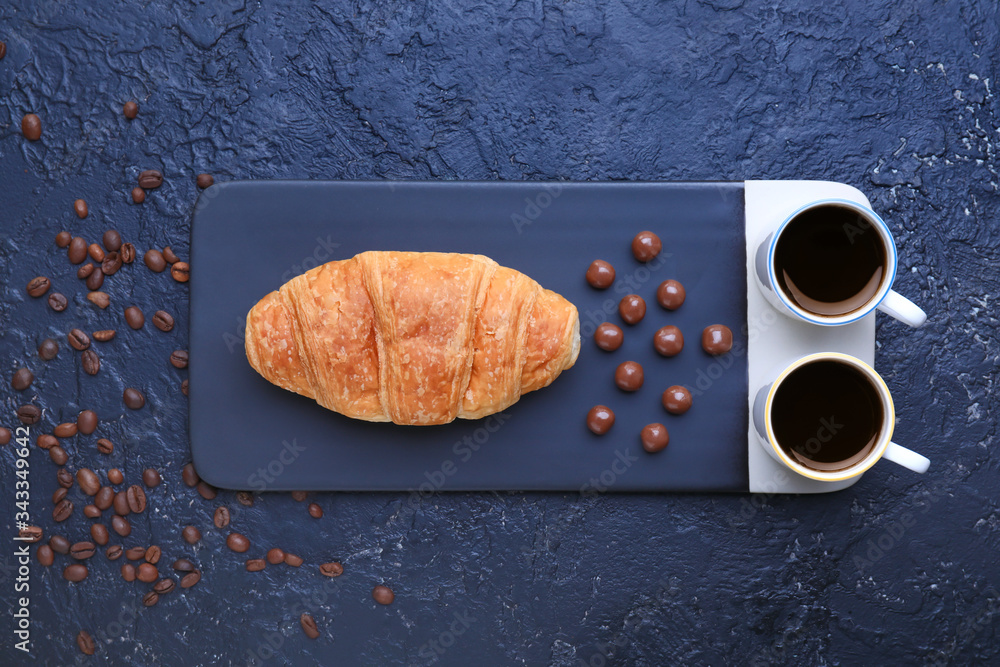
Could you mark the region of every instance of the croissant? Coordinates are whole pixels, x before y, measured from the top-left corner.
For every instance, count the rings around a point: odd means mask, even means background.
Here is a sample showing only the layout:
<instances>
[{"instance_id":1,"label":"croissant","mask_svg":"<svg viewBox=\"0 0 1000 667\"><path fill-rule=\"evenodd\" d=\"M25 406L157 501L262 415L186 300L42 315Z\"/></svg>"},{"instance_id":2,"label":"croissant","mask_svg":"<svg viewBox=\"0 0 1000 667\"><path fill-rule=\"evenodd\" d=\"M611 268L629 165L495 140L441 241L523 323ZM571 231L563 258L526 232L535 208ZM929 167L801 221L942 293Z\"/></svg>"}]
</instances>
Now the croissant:
<instances>
[{"instance_id":1,"label":"croissant","mask_svg":"<svg viewBox=\"0 0 1000 667\"><path fill-rule=\"evenodd\" d=\"M321 406L356 419L411 425L432 425L487 416L509 407L526 393L547 386L576 361L580 346L578 311L570 302L518 271L502 267L488 257L470 254L372 251L320 266L292 279L260 300L247 315L245 343L247 357L253 369L273 384L316 400Z\"/></svg>"}]
</instances>

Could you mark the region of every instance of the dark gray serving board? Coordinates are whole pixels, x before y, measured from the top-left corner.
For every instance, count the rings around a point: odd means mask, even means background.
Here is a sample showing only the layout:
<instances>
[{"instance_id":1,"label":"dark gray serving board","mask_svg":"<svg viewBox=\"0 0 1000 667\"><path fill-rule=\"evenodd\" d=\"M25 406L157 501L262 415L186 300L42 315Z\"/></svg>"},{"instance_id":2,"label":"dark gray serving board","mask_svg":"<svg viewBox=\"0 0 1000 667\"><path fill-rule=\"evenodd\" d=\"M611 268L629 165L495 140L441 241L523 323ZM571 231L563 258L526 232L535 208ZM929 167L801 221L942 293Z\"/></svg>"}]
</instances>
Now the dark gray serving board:
<instances>
[{"instance_id":1,"label":"dark gray serving board","mask_svg":"<svg viewBox=\"0 0 1000 667\"><path fill-rule=\"evenodd\" d=\"M743 183L264 182L219 183L201 194L192 225L190 436L195 465L203 479L222 488L265 490L388 490L729 491L747 491L747 368L744 354L729 355L724 368L699 348L703 327L719 322L732 328L738 348L745 350L746 290ZM408 427L351 420L268 383L248 366L242 340L246 313L262 296L311 266L374 249L479 253L523 272L572 301L580 311L584 338L578 362L546 389L526 395L501 416L434 427ZM627 341L615 354L597 349L590 336L595 325L606 320L621 324L615 305L622 295L635 292L647 299L647 316L639 325L624 327ZM671 416L660 407L660 393L671 384L707 387L685 416ZM631 238L642 229L655 231L665 241L662 261L652 268L639 264L630 253ZM659 357L652 348L652 333L665 324L678 325L686 337L685 350L671 360ZM585 269L597 257L615 265L621 290L594 291L584 280ZM646 372L645 387L631 395L613 385L614 368L624 360L640 361ZM676 312L663 311L655 302L656 286L668 277L682 281L687 291L687 302ZM642 451L638 432L649 422L664 422L672 436L668 449L654 456ZM601 438L585 428L586 411L598 402L612 406L618 418L613 429Z\"/></svg>"}]
</instances>

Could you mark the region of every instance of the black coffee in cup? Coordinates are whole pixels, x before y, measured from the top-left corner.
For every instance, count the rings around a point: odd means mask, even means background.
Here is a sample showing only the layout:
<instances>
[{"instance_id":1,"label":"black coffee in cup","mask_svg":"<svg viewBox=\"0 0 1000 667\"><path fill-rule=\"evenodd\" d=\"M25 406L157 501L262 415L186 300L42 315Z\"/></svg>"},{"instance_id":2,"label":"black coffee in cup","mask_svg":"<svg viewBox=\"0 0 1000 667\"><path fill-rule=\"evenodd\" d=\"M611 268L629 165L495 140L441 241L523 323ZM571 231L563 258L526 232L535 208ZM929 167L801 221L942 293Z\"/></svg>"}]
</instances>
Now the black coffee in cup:
<instances>
[{"instance_id":1,"label":"black coffee in cup","mask_svg":"<svg viewBox=\"0 0 1000 667\"><path fill-rule=\"evenodd\" d=\"M818 360L796 368L780 383L772 399L771 424L777 442L786 455L803 466L819 471L828 472L849 468L866 458L878 444L884 418L884 409L878 390L867 376L851 365L836 360Z\"/></svg>"},{"instance_id":2,"label":"black coffee in cup","mask_svg":"<svg viewBox=\"0 0 1000 667\"><path fill-rule=\"evenodd\" d=\"M774 253L774 266L778 284L788 298L802 309L821 316L841 316L862 308L877 294L885 278L888 260L882 236L869 220L852 208L835 204L825 204L804 210L788 223L779 236Z\"/></svg>"}]
</instances>

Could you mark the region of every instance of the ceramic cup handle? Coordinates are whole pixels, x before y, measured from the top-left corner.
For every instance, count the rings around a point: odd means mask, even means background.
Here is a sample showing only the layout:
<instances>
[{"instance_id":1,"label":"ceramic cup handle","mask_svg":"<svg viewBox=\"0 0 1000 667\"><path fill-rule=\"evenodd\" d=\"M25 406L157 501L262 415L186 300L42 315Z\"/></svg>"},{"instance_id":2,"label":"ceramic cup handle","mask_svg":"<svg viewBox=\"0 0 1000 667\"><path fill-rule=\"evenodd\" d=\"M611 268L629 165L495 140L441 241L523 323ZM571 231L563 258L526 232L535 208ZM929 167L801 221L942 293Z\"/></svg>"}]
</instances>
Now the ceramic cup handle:
<instances>
[{"instance_id":1,"label":"ceramic cup handle","mask_svg":"<svg viewBox=\"0 0 1000 667\"><path fill-rule=\"evenodd\" d=\"M912 327L920 327L926 320L926 316L925 312L907 298L892 290L890 290L886 295L878 306L878 309L896 319Z\"/></svg>"},{"instance_id":2,"label":"ceramic cup handle","mask_svg":"<svg viewBox=\"0 0 1000 667\"><path fill-rule=\"evenodd\" d=\"M930 464L930 460L922 455L892 442L890 442L884 452L883 457L918 473L925 473L928 469Z\"/></svg>"}]
</instances>

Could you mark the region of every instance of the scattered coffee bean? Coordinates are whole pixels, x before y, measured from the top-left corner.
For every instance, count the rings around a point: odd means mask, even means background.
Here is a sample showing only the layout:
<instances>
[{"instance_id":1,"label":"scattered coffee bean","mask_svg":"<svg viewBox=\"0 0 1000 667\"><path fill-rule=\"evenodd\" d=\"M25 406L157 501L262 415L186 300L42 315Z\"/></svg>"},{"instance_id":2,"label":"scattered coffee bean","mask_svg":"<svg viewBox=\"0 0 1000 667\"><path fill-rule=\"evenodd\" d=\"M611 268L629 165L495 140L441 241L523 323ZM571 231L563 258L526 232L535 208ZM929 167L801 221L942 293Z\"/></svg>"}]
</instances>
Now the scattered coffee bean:
<instances>
[{"instance_id":1,"label":"scattered coffee bean","mask_svg":"<svg viewBox=\"0 0 1000 667\"><path fill-rule=\"evenodd\" d=\"M197 176L196 180L196 184L198 188L205 189L212 186L214 183L214 179L212 175L206 173L202 173Z\"/></svg>"},{"instance_id":2,"label":"scattered coffee bean","mask_svg":"<svg viewBox=\"0 0 1000 667\"><path fill-rule=\"evenodd\" d=\"M114 515L111 520L112 530L120 536L123 537L127 537L131 532L131 523L125 518L118 515Z\"/></svg>"},{"instance_id":3,"label":"scattered coffee bean","mask_svg":"<svg viewBox=\"0 0 1000 667\"><path fill-rule=\"evenodd\" d=\"M124 104L123 109L123 115L129 120L135 119L138 113L138 104L134 101L130 100Z\"/></svg>"},{"instance_id":4,"label":"scattered coffee bean","mask_svg":"<svg viewBox=\"0 0 1000 667\"><path fill-rule=\"evenodd\" d=\"M669 413L677 415L683 414L689 410L692 404L692 396L689 390L682 386L674 385L665 390L662 396L662 403L664 407Z\"/></svg>"},{"instance_id":5,"label":"scattered coffee bean","mask_svg":"<svg viewBox=\"0 0 1000 667\"><path fill-rule=\"evenodd\" d=\"M132 189L131 195L132 199L135 204L141 204L145 201L146 195L144 190L140 187L136 187Z\"/></svg>"},{"instance_id":6,"label":"scattered coffee bean","mask_svg":"<svg viewBox=\"0 0 1000 667\"><path fill-rule=\"evenodd\" d=\"M95 268L94 263L88 262L79 267L77 271L77 277L80 279L84 279L88 278L94 272Z\"/></svg>"},{"instance_id":7,"label":"scattered coffee bean","mask_svg":"<svg viewBox=\"0 0 1000 667\"><path fill-rule=\"evenodd\" d=\"M11 432L8 428L4 427L0 427L0 446L4 446L9 444L12 436Z\"/></svg>"},{"instance_id":8,"label":"scattered coffee bean","mask_svg":"<svg viewBox=\"0 0 1000 667\"><path fill-rule=\"evenodd\" d=\"M151 583L155 581L159 578L159 574L157 568L153 565L147 562L144 562L137 567L137 579L145 583Z\"/></svg>"},{"instance_id":9,"label":"scattered coffee bean","mask_svg":"<svg viewBox=\"0 0 1000 667\"><path fill-rule=\"evenodd\" d=\"M51 547L47 544L43 544L38 547L36 551L36 558L42 566L48 567L52 565L54 561L54 553Z\"/></svg>"},{"instance_id":10,"label":"scattered coffee bean","mask_svg":"<svg viewBox=\"0 0 1000 667\"><path fill-rule=\"evenodd\" d=\"M137 330L143 327L145 320L142 312L137 306L130 306L124 310L124 316L127 323L132 329Z\"/></svg>"},{"instance_id":11,"label":"scattered coffee bean","mask_svg":"<svg viewBox=\"0 0 1000 667\"><path fill-rule=\"evenodd\" d=\"M146 547L137 546L136 547L132 547L126 550L126 559L133 561L141 560L144 558L146 551Z\"/></svg>"},{"instance_id":12,"label":"scattered coffee bean","mask_svg":"<svg viewBox=\"0 0 1000 667\"><path fill-rule=\"evenodd\" d=\"M244 491L238 491L236 494L236 498L239 503L244 506L250 507L254 505L254 500L253 496L250 492Z\"/></svg>"},{"instance_id":13,"label":"scattered coffee bean","mask_svg":"<svg viewBox=\"0 0 1000 667\"><path fill-rule=\"evenodd\" d=\"M170 271L171 275L176 282L188 282L190 270L188 263L179 261L172 265Z\"/></svg>"},{"instance_id":14,"label":"scattered coffee bean","mask_svg":"<svg viewBox=\"0 0 1000 667\"><path fill-rule=\"evenodd\" d=\"M733 341L732 331L724 325L718 324L707 326L703 331L702 338L702 347L708 354L715 355L721 355L730 351L732 347Z\"/></svg>"},{"instance_id":15,"label":"scattered coffee bean","mask_svg":"<svg viewBox=\"0 0 1000 667\"><path fill-rule=\"evenodd\" d=\"M250 547L250 540L240 533L232 533L227 537L226 544L231 550L238 553L245 553Z\"/></svg>"},{"instance_id":16,"label":"scattered coffee bean","mask_svg":"<svg viewBox=\"0 0 1000 667\"><path fill-rule=\"evenodd\" d=\"M63 572L64 579L76 583L80 582L87 578L88 574L88 569L84 564L77 563L66 566Z\"/></svg>"},{"instance_id":17,"label":"scattered coffee bean","mask_svg":"<svg viewBox=\"0 0 1000 667\"><path fill-rule=\"evenodd\" d=\"M220 506L214 511L213 522L216 527L221 529L229 525L230 521L230 512L228 508L224 506Z\"/></svg>"},{"instance_id":18,"label":"scattered coffee bean","mask_svg":"<svg viewBox=\"0 0 1000 667\"><path fill-rule=\"evenodd\" d=\"M40 276L31 280L27 285L26 289L29 296L36 298L40 297L46 293L52 285L48 277Z\"/></svg>"},{"instance_id":19,"label":"scattered coffee bean","mask_svg":"<svg viewBox=\"0 0 1000 667\"><path fill-rule=\"evenodd\" d=\"M37 543L42 539L44 532L42 528L37 526L26 526L18 530L19 536L29 543Z\"/></svg>"},{"instance_id":20,"label":"scattered coffee bean","mask_svg":"<svg viewBox=\"0 0 1000 667\"><path fill-rule=\"evenodd\" d=\"M99 265L102 264L105 258L105 253L102 247L98 243L93 243L88 246L88 254L94 262L95 262Z\"/></svg>"},{"instance_id":21,"label":"scattered coffee bean","mask_svg":"<svg viewBox=\"0 0 1000 667\"><path fill-rule=\"evenodd\" d=\"M118 231L114 230L106 230L102 237L102 243L107 251L119 251L122 245L121 237Z\"/></svg>"},{"instance_id":22,"label":"scattered coffee bean","mask_svg":"<svg viewBox=\"0 0 1000 667\"><path fill-rule=\"evenodd\" d=\"M99 421L97 414L93 411L88 409L80 412L77 419L78 431L85 435L91 435L97 428Z\"/></svg>"},{"instance_id":23,"label":"scattered coffee bean","mask_svg":"<svg viewBox=\"0 0 1000 667\"><path fill-rule=\"evenodd\" d=\"M115 329L110 329L106 330L101 330L93 332L92 338L100 342L107 342L111 340L115 337L116 333Z\"/></svg>"},{"instance_id":24,"label":"scattered coffee bean","mask_svg":"<svg viewBox=\"0 0 1000 667\"><path fill-rule=\"evenodd\" d=\"M122 557L124 553L124 548L120 545L111 545L106 550L106 557L110 560L116 560Z\"/></svg>"},{"instance_id":25,"label":"scattered coffee bean","mask_svg":"<svg viewBox=\"0 0 1000 667\"><path fill-rule=\"evenodd\" d=\"M180 388L185 397L189 395L189 379L184 379L181 383Z\"/></svg>"},{"instance_id":26,"label":"scattered coffee bean","mask_svg":"<svg viewBox=\"0 0 1000 667\"><path fill-rule=\"evenodd\" d=\"M162 255L168 264L173 264L179 261L179 259L170 246L165 246L162 251Z\"/></svg>"},{"instance_id":27,"label":"scattered coffee bean","mask_svg":"<svg viewBox=\"0 0 1000 667\"><path fill-rule=\"evenodd\" d=\"M297 502L303 502L307 497L307 492L300 490L296 490L291 492L292 499Z\"/></svg>"},{"instance_id":28,"label":"scattered coffee bean","mask_svg":"<svg viewBox=\"0 0 1000 667\"><path fill-rule=\"evenodd\" d=\"M107 474L109 482L116 485L122 484L124 480L124 475L118 468L114 468L109 470ZM111 453L111 449L109 451L105 453ZM111 448L113 451L113 444Z\"/></svg>"},{"instance_id":29,"label":"scattered coffee bean","mask_svg":"<svg viewBox=\"0 0 1000 667\"><path fill-rule=\"evenodd\" d=\"M159 273L166 269L167 263L161 252L155 249L149 249L144 255L143 260L147 267L154 272Z\"/></svg>"},{"instance_id":30,"label":"scattered coffee bean","mask_svg":"<svg viewBox=\"0 0 1000 667\"><path fill-rule=\"evenodd\" d=\"M72 239L72 235L67 231L60 231L56 236L55 240L57 247L62 248L68 247Z\"/></svg>"},{"instance_id":31,"label":"scattered coffee bean","mask_svg":"<svg viewBox=\"0 0 1000 667\"><path fill-rule=\"evenodd\" d=\"M94 504L103 511L112 507L115 494L114 490L109 486L103 486L94 497Z\"/></svg>"},{"instance_id":32,"label":"scattered coffee bean","mask_svg":"<svg viewBox=\"0 0 1000 667\"><path fill-rule=\"evenodd\" d=\"M129 387L123 393L123 400L125 404L129 409L136 410L141 409L145 404L145 399L142 393L137 389Z\"/></svg>"},{"instance_id":33,"label":"scattered coffee bean","mask_svg":"<svg viewBox=\"0 0 1000 667\"><path fill-rule=\"evenodd\" d=\"M187 350L176 350L170 354L170 362L175 368L182 369L187 367L189 359Z\"/></svg>"},{"instance_id":34,"label":"scattered coffee bean","mask_svg":"<svg viewBox=\"0 0 1000 667\"><path fill-rule=\"evenodd\" d=\"M106 545L109 540L109 532L106 526L99 523L91 524L90 530L91 536L95 543L102 546Z\"/></svg>"},{"instance_id":35,"label":"scattered coffee bean","mask_svg":"<svg viewBox=\"0 0 1000 667\"><path fill-rule=\"evenodd\" d=\"M60 535L55 535L50 538L48 543L54 552L65 555L70 553L71 545L68 539Z\"/></svg>"},{"instance_id":36,"label":"scattered coffee bean","mask_svg":"<svg viewBox=\"0 0 1000 667\"><path fill-rule=\"evenodd\" d=\"M50 308L56 312L62 312L68 307L68 299L62 294L57 292L53 292L49 294L47 301Z\"/></svg>"},{"instance_id":37,"label":"scattered coffee bean","mask_svg":"<svg viewBox=\"0 0 1000 667\"><path fill-rule=\"evenodd\" d=\"M182 537L184 541L190 544L196 544L201 538L201 533L195 526L186 526L182 532Z\"/></svg>"},{"instance_id":38,"label":"scattered coffee bean","mask_svg":"<svg viewBox=\"0 0 1000 667\"><path fill-rule=\"evenodd\" d=\"M148 547L144 555L145 560L149 563L156 565L160 559L162 554L162 550L157 545L153 545Z\"/></svg>"},{"instance_id":39,"label":"scattered coffee bean","mask_svg":"<svg viewBox=\"0 0 1000 667\"><path fill-rule=\"evenodd\" d=\"M76 472L76 479L79 486L83 493L89 496L95 496L101 487L100 479L97 474L88 468L82 468Z\"/></svg>"},{"instance_id":40,"label":"scattered coffee bean","mask_svg":"<svg viewBox=\"0 0 1000 667\"><path fill-rule=\"evenodd\" d=\"M608 432L615 422L615 415L612 409L603 405L596 405L587 413L586 423L589 430L597 435L603 435Z\"/></svg>"},{"instance_id":41,"label":"scattered coffee bean","mask_svg":"<svg viewBox=\"0 0 1000 667\"><path fill-rule=\"evenodd\" d=\"M204 499L208 500L212 500L216 497L217 493L216 489L203 481L199 481L196 488L198 492Z\"/></svg>"},{"instance_id":42,"label":"scattered coffee bean","mask_svg":"<svg viewBox=\"0 0 1000 667\"><path fill-rule=\"evenodd\" d=\"M284 558L284 563L290 566L295 567L299 567L303 564L304 560L297 555L285 551Z\"/></svg>"},{"instance_id":43,"label":"scattered coffee bean","mask_svg":"<svg viewBox=\"0 0 1000 667\"><path fill-rule=\"evenodd\" d=\"M173 591L175 587L175 581L171 578L167 577L159 579L154 586L154 591L161 595L166 595Z\"/></svg>"},{"instance_id":44,"label":"scattered coffee bean","mask_svg":"<svg viewBox=\"0 0 1000 667\"><path fill-rule=\"evenodd\" d=\"M156 605L158 602L160 597L158 593L154 591L150 591L143 596L143 606L150 607Z\"/></svg>"},{"instance_id":45,"label":"scattered coffee bean","mask_svg":"<svg viewBox=\"0 0 1000 667\"><path fill-rule=\"evenodd\" d=\"M100 369L100 360L96 352L92 349L86 349L81 356L81 364L85 373L92 376L96 375Z\"/></svg>"},{"instance_id":46,"label":"scattered coffee bean","mask_svg":"<svg viewBox=\"0 0 1000 667\"><path fill-rule=\"evenodd\" d=\"M636 324L642 320L646 313L646 305L644 299L640 296L633 293L622 298L619 305L619 313L623 321L628 324L632 325Z\"/></svg>"},{"instance_id":47,"label":"scattered coffee bean","mask_svg":"<svg viewBox=\"0 0 1000 667\"><path fill-rule=\"evenodd\" d=\"M80 630L76 638L76 642L79 649L83 654L90 656L95 654L96 648L95 642L89 633L85 630Z\"/></svg>"},{"instance_id":48,"label":"scattered coffee bean","mask_svg":"<svg viewBox=\"0 0 1000 667\"><path fill-rule=\"evenodd\" d=\"M185 572L189 572L194 570L194 564L190 560L183 558L177 560L171 565L174 570Z\"/></svg>"},{"instance_id":49,"label":"scattered coffee bean","mask_svg":"<svg viewBox=\"0 0 1000 667\"><path fill-rule=\"evenodd\" d=\"M273 565L283 563L285 556L285 552L279 548L276 547L269 549L266 555L266 559L269 563Z\"/></svg>"},{"instance_id":50,"label":"scattered coffee bean","mask_svg":"<svg viewBox=\"0 0 1000 667\"><path fill-rule=\"evenodd\" d=\"M102 513L100 509L96 505L92 504L84 505L83 512L84 516L88 518L95 519L100 517Z\"/></svg>"},{"instance_id":51,"label":"scattered coffee bean","mask_svg":"<svg viewBox=\"0 0 1000 667\"><path fill-rule=\"evenodd\" d=\"M0 42L0 60L3 60L5 56L7 51L7 47L5 42L1 41Z\"/></svg>"},{"instance_id":52,"label":"scattered coffee bean","mask_svg":"<svg viewBox=\"0 0 1000 667\"><path fill-rule=\"evenodd\" d=\"M79 218L83 219L87 217L89 212L88 206L86 201L82 199L77 199L74 203L74 211Z\"/></svg>"},{"instance_id":53,"label":"scattered coffee bean","mask_svg":"<svg viewBox=\"0 0 1000 667\"><path fill-rule=\"evenodd\" d=\"M195 585L200 581L201 577L200 571L196 570L189 573L182 578L180 584L181 588L189 588Z\"/></svg>"},{"instance_id":54,"label":"scattered coffee bean","mask_svg":"<svg viewBox=\"0 0 1000 667\"><path fill-rule=\"evenodd\" d=\"M113 275L115 273L122 267L123 263L119 252L115 251L110 251L106 254L101 266L102 272L107 276Z\"/></svg>"},{"instance_id":55,"label":"scattered coffee bean","mask_svg":"<svg viewBox=\"0 0 1000 667\"><path fill-rule=\"evenodd\" d=\"M28 368L20 368L12 375L11 386L16 391L23 391L31 385L34 379L33 373Z\"/></svg>"},{"instance_id":56,"label":"scattered coffee bean","mask_svg":"<svg viewBox=\"0 0 1000 667\"><path fill-rule=\"evenodd\" d=\"M99 290L103 285L105 274L101 270L96 270L86 279L85 283L88 289L92 291Z\"/></svg>"},{"instance_id":57,"label":"scattered coffee bean","mask_svg":"<svg viewBox=\"0 0 1000 667\"><path fill-rule=\"evenodd\" d=\"M636 235L632 242L632 250L634 255L637 260L644 263L650 261L658 255L662 248L662 243L659 237L655 233L648 231L643 231Z\"/></svg>"},{"instance_id":58,"label":"scattered coffee bean","mask_svg":"<svg viewBox=\"0 0 1000 667\"><path fill-rule=\"evenodd\" d=\"M319 568L321 574L328 577L336 577L341 575L344 570L343 566L338 562L328 562L320 565Z\"/></svg>"},{"instance_id":59,"label":"scattered coffee bean","mask_svg":"<svg viewBox=\"0 0 1000 667\"><path fill-rule=\"evenodd\" d=\"M72 239L68 247L68 257L70 262L75 265L83 263L87 257L88 253L88 249L86 241L81 237L77 236Z\"/></svg>"},{"instance_id":60,"label":"scattered coffee bean","mask_svg":"<svg viewBox=\"0 0 1000 667\"><path fill-rule=\"evenodd\" d=\"M264 570L266 566L266 561L263 559L248 559L245 564L246 570L252 572L256 572Z\"/></svg>"},{"instance_id":61,"label":"scattered coffee bean","mask_svg":"<svg viewBox=\"0 0 1000 667\"><path fill-rule=\"evenodd\" d=\"M121 566L121 574L124 580L128 582L134 582L136 579L136 570L135 566L130 563L126 563Z\"/></svg>"},{"instance_id":62,"label":"scattered coffee bean","mask_svg":"<svg viewBox=\"0 0 1000 667\"><path fill-rule=\"evenodd\" d=\"M143 471L142 479L144 484L149 488L157 487L161 482L161 475L154 469L148 468Z\"/></svg>"},{"instance_id":63,"label":"scattered coffee bean","mask_svg":"<svg viewBox=\"0 0 1000 667\"><path fill-rule=\"evenodd\" d=\"M136 251L132 243L123 243L119 253L124 264L132 264L136 256Z\"/></svg>"},{"instance_id":64,"label":"scattered coffee bean","mask_svg":"<svg viewBox=\"0 0 1000 667\"><path fill-rule=\"evenodd\" d=\"M153 319L153 323L156 328L164 332L170 332L174 327L174 319L168 312L161 310L155 312Z\"/></svg>"},{"instance_id":65,"label":"scattered coffee bean","mask_svg":"<svg viewBox=\"0 0 1000 667\"><path fill-rule=\"evenodd\" d=\"M643 448L650 453L655 453L664 449L669 444L669 435L665 426L660 423L653 423L644 427L641 432L640 437Z\"/></svg>"},{"instance_id":66,"label":"scattered coffee bean","mask_svg":"<svg viewBox=\"0 0 1000 667\"><path fill-rule=\"evenodd\" d=\"M162 173L157 170L146 170L141 172L138 178L138 186L146 190L158 188L162 184L163 178Z\"/></svg>"},{"instance_id":67,"label":"scattered coffee bean","mask_svg":"<svg viewBox=\"0 0 1000 667\"><path fill-rule=\"evenodd\" d=\"M42 127L40 119L36 114L30 113L23 117L21 125L22 133L27 140L32 141L36 141L40 139L42 132Z\"/></svg>"},{"instance_id":68,"label":"scattered coffee bean","mask_svg":"<svg viewBox=\"0 0 1000 667\"><path fill-rule=\"evenodd\" d=\"M132 485L127 490L126 495L129 508L132 513L142 513L146 507L146 497L145 492L141 486L137 485Z\"/></svg>"},{"instance_id":69,"label":"scattered coffee bean","mask_svg":"<svg viewBox=\"0 0 1000 667\"><path fill-rule=\"evenodd\" d=\"M124 489L116 493L112 505L116 514L122 516L128 516L131 512L128 504L127 493Z\"/></svg>"},{"instance_id":70,"label":"scattered coffee bean","mask_svg":"<svg viewBox=\"0 0 1000 667\"><path fill-rule=\"evenodd\" d=\"M72 487L74 480L73 474L65 468L61 468L57 473L57 479L59 486L68 489Z\"/></svg>"},{"instance_id":71,"label":"scattered coffee bean","mask_svg":"<svg viewBox=\"0 0 1000 667\"><path fill-rule=\"evenodd\" d=\"M57 425L54 429L53 434L58 438L69 438L75 436L78 431L78 426L76 422L67 422Z\"/></svg>"},{"instance_id":72,"label":"scattered coffee bean","mask_svg":"<svg viewBox=\"0 0 1000 667\"><path fill-rule=\"evenodd\" d=\"M307 637L311 639L315 639L319 637L320 633L313 617L307 613L303 613L300 617L300 624Z\"/></svg>"},{"instance_id":73,"label":"scattered coffee bean","mask_svg":"<svg viewBox=\"0 0 1000 667\"><path fill-rule=\"evenodd\" d=\"M684 302L686 297L686 293L685 289L681 283L675 280L666 280L661 283L657 290L657 300L662 307L672 311L678 309Z\"/></svg>"},{"instance_id":74,"label":"scattered coffee bean","mask_svg":"<svg viewBox=\"0 0 1000 667\"><path fill-rule=\"evenodd\" d=\"M62 447L57 445L52 447L48 450L50 459L57 465L62 466L68 462L68 455Z\"/></svg>"},{"instance_id":75,"label":"scattered coffee bean","mask_svg":"<svg viewBox=\"0 0 1000 667\"><path fill-rule=\"evenodd\" d=\"M87 298L90 301L95 305L102 309L106 309L110 303L110 298L108 294L100 291L93 291L88 293Z\"/></svg>"},{"instance_id":76,"label":"scattered coffee bean","mask_svg":"<svg viewBox=\"0 0 1000 667\"><path fill-rule=\"evenodd\" d=\"M52 514L54 521L59 522L65 521L67 519L72 515L74 508L73 502L65 498L54 506Z\"/></svg>"},{"instance_id":77,"label":"scattered coffee bean","mask_svg":"<svg viewBox=\"0 0 1000 667\"><path fill-rule=\"evenodd\" d=\"M200 479L194 467L193 463L187 463L182 469L182 479L185 485L189 487L194 487L199 483Z\"/></svg>"},{"instance_id":78,"label":"scattered coffee bean","mask_svg":"<svg viewBox=\"0 0 1000 667\"><path fill-rule=\"evenodd\" d=\"M631 392L636 391L642 387L644 380L644 375L642 367L638 362L631 361L627 361L620 364L615 371L615 384L623 391Z\"/></svg>"},{"instance_id":79,"label":"scattered coffee bean","mask_svg":"<svg viewBox=\"0 0 1000 667\"><path fill-rule=\"evenodd\" d=\"M71 544L69 553L74 559L81 560L85 560L91 558L96 552L96 548L94 543L89 541L82 541Z\"/></svg>"},{"instance_id":80,"label":"scattered coffee bean","mask_svg":"<svg viewBox=\"0 0 1000 667\"><path fill-rule=\"evenodd\" d=\"M68 493L68 489L60 486L53 492L52 496L52 500L53 506L57 504L66 497Z\"/></svg>"},{"instance_id":81,"label":"scattered coffee bean","mask_svg":"<svg viewBox=\"0 0 1000 667\"><path fill-rule=\"evenodd\" d=\"M90 337L83 331L74 327L68 334L67 337L70 346L79 351L82 351L86 349L90 346Z\"/></svg>"},{"instance_id":82,"label":"scattered coffee bean","mask_svg":"<svg viewBox=\"0 0 1000 667\"><path fill-rule=\"evenodd\" d=\"M32 425L38 422L41 418L42 413L41 409L34 405L30 404L26 404L18 408L17 413L18 418L24 425Z\"/></svg>"},{"instance_id":83,"label":"scattered coffee bean","mask_svg":"<svg viewBox=\"0 0 1000 667\"><path fill-rule=\"evenodd\" d=\"M394 600L394 592L389 587L382 585L378 585L373 589L372 596L377 603L383 605L390 605Z\"/></svg>"},{"instance_id":84,"label":"scattered coffee bean","mask_svg":"<svg viewBox=\"0 0 1000 667\"><path fill-rule=\"evenodd\" d=\"M322 518L324 513L320 505L316 503L311 503L308 508L309 515L313 518L317 519Z\"/></svg>"},{"instance_id":85,"label":"scattered coffee bean","mask_svg":"<svg viewBox=\"0 0 1000 667\"><path fill-rule=\"evenodd\" d=\"M46 361L48 361L56 357L58 353L59 347L58 343L53 339L47 338L39 345L38 352L40 358Z\"/></svg>"}]
</instances>

